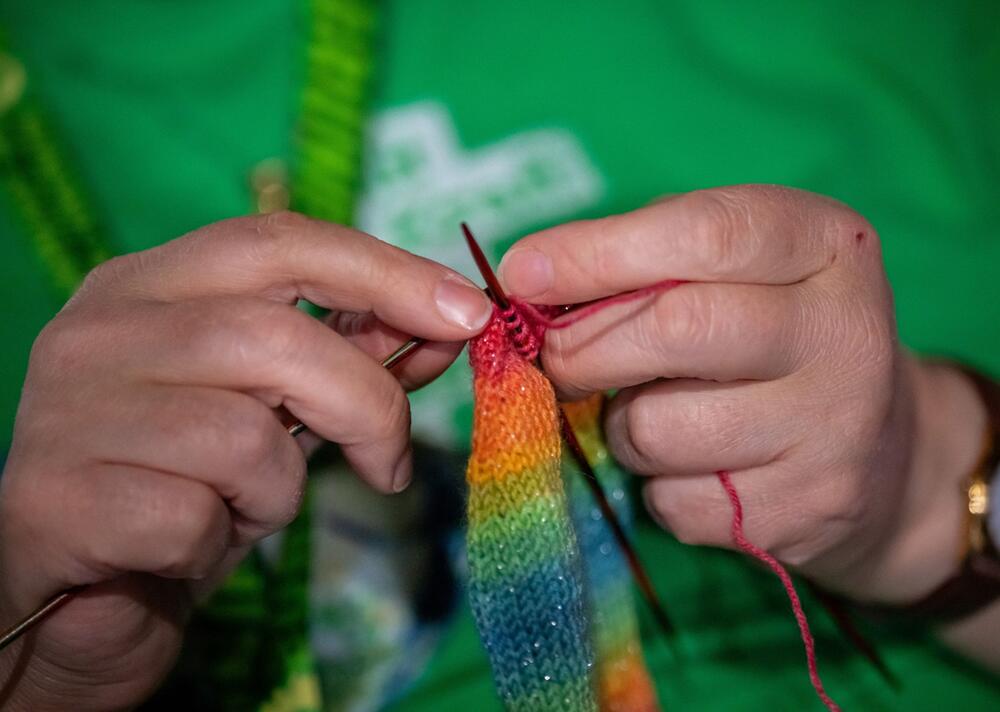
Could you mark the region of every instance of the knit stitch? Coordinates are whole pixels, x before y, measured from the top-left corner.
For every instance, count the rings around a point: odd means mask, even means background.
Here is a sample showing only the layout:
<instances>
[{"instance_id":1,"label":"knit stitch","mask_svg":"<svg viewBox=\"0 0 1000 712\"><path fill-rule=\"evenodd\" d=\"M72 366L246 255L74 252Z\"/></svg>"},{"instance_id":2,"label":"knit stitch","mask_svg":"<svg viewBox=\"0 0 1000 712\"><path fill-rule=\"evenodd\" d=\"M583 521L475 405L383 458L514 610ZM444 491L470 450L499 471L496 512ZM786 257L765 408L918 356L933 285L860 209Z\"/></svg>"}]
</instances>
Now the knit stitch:
<instances>
[{"instance_id":1,"label":"knit stitch","mask_svg":"<svg viewBox=\"0 0 1000 712\"><path fill-rule=\"evenodd\" d=\"M489 656L498 691L508 710L519 712L596 712L598 708L590 675L594 658L589 638L580 556L560 471L560 443L558 413L552 386L542 373L517 350L504 319L497 312L485 331L470 343L470 359L474 373L475 410L471 456L468 466L468 549L470 600L475 620Z\"/></svg>"},{"instance_id":2,"label":"knit stitch","mask_svg":"<svg viewBox=\"0 0 1000 712\"><path fill-rule=\"evenodd\" d=\"M602 712L655 712L659 709L653 684L643 660L631 575L626 559L597 503L571 458L565 458L566 484L572 518L583 560L591 637L596 657L596 683L599 705ZM600 418L604 397L598 394L585 400L562 405L563 411L618 518L627 529L632 524L632 512L627 492L624 472L615 465L604 444L600 426Z\"/></svg>"}]
</instances>

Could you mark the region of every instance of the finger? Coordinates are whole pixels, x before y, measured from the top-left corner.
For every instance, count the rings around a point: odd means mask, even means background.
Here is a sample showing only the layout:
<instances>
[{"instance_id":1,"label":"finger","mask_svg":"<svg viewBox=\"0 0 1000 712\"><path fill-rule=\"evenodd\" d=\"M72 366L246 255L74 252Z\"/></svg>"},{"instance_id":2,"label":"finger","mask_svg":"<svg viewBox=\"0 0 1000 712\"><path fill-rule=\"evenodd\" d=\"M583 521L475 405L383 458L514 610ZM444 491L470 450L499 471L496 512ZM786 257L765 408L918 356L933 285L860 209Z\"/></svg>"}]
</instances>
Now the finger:
<instances>
[{"instance_id":1,"label":"finger","mask_svg":"<svg viewBox=\"0 0 1000 712\"><path fill-rule=\"evenodd\" d=\"M480 330L492 312L492 305L480 289L454 271L351 229L288 212L222 221L145 252L118 258L97 269L84 286L83 294L104 286L110 292L166 302L210 296L237 295L263 296L290 303L300 298L330 309L374 313L381 320L403 331L437 341L465 340Z\"/></svg>"},{"instance_id":2,"label":"finger","mask_svg":"<svg viewBox=\"0 0 1000 712\"><path fill-rule=\"evenodd\" d=\"M410 336L379 321L374 315L343 312L334 312L326 320L329 325L351 343L380 363L410 339ZM447 369L465 346L465 341L453 342L425 342L417 351L391 370L405 390L414 390L433 380Z\"/></svg>"},{"instance_id":3,"label":"finger","mask_svg":"<svg viewBox=\"0 0 1000 712\"><path fill-rule=\"evenodd\" d=\"M665 475L683 477L724 469L734 471L765 465L777 460L802 439L802 417L776 384L747 382L728 384L682 379L654 383L622 390L609 402L605 425L609 449L624 467L638 474L656 476Z\"/></svg>"},{"instance_id":4,"label":"finger","mask_svg":"<svg viewBox=\"0 0 1000 712\"><path fill-rule=\"evenodd\" d=\"M730 504L715 475L710 472L696 476L680 477L654 477L642 487L643 500L648 513L661 527L670 532L681 542L689 545L736 548L731 536L731 513ZM741 473L738 482L741 493L745 491L746 473ZM746 521L743 527L748 530Z\"/></svg>"},{"instance_id":5,"label":"finger","mask_svg":"<svg viewBox=\"0 0 1000 712\"><path fill-rule=\"evenodd\" d=\"M229 545L231 528L229 512L221 498L207 485L175 475L127 466L101 464L48 476L23 487L26 478L20 478L21 492L6 492L0 530L3 534L5 571L25 577L17 595L19 604L41 601L63 588L106 580L128 571L146 572L173 578L200 578L207 575L223 558Z\"/></svg>"},{"instance_id":6,"label":"finger","mask_svg":"<svg viewBox=\"0 0 1000 712\"><path fill-rule=\"evenodd\" d=\"M106 393L103 398L94 401L86 411L79 411L73 422L64 422L62 447L67 451L88 453L92 460L172 473L209 485L233 512L234 545L252 542L287 525L297 515L305 487L306 465L302 449L265 404L247 394L216 388L144 384Z\"/></svg>"},{"instance_id":7,"label":"finger","mask_svg":"<svg viewBox=\"0 0 1000 712\"><path fill-rule=\"evenodd\" d=\"M574 400L594 392L640 384L659 378L694 378L719 381L776 379L793 372L818 349L812 317L817 302L806 284L783 286L689 283L640 301L611 305L564 329L551 329L547 332L541 360L563 399Z\"/></svg>"},{"instance_id":8,"label":"finger","mask_svg":"<svg viewBox=\"0 0 1000 712\"><path fill-rule=\"evenodd\" d=\"M854 525L844 512L857 508L857 492L845 487L840 479L815 473L803 473L780 464L730 473L743 509L743 528L747 539L789 565L804 566L829 547L829 541L848 534ZM643 497L647 510L658 523L685 544L734 548L731 529L733 513L731 504L715 472L691 476L652 478L643 488Z\"/></svg>"},{"instance_id":9,"label":"finger","mask_svg":"<svg viewBox=\"0 0 1000 712\"><path fill-rule=\"evenodd\" d=\"M383 491L392 491L394 477L408 471L409 408L405 393L392 374L321 322L290 305L249 298L223 298L170 304L148 305L142 313L142 329L130 333L127 353L120 357L109 353L105 366L134 381L233 389L249 393L272 408L282 405L321 437L341 444L343 452L359 474Z\"/></svg>"},{"instance_id":10,"label":"finger","mask_svg":"<svg viewBox=\"0 0 1000 712\"><path fill-rule=\"evenodd\" d=\"M210 598L238 567L254 548L254 544L237 544L229 548L223 558L212 570L207 576L199 579L193 579L186 581L187 589L192 601L197 605L204 604Z\"/></svg>"},{"instance_id":11,"label":"finger","mask_svg":"<svg viewBox=\"0 0 1000 712\"><path fill-rule=\"evenodd\" d=\"M192 600L185 590L186 582L181 580L167 580L151 574L132 573L90 585L78 590L50 616L46 616L37 626L30 653L38 660L86 661L86 669L80 664L64 667L60 664L59 688L67 692L63 698L77 701L70 709L98 709L83 702L93 700L94 680L108 680L107 674L121 675L124 642L127 647L128 670L163 669L164 661L173 661L181 646L184 629L190 618ZM145 699L155 692L160 676L130 677L129 694L134 690L137 696L128 699ZM117 705L105 699L104 709L122 709ZM68 691L65 685L75 683Z\"/></svg>"},{"instance_id":12,"label":"finger","mask_svg":"<svg viewBox=\"0 0 1000 712\"><path fill-rule=\"evenodd\" d=\"M776 284L788 284L801 281L831 265L837 252L871 229L860 216L834 200L806 192L771 186L739 186L694 192L614 217L566 224L521 239L505 256L498 271L511 294L542 304L577 303L644 287L666 279Z\"/></svg>"}]
</instances>

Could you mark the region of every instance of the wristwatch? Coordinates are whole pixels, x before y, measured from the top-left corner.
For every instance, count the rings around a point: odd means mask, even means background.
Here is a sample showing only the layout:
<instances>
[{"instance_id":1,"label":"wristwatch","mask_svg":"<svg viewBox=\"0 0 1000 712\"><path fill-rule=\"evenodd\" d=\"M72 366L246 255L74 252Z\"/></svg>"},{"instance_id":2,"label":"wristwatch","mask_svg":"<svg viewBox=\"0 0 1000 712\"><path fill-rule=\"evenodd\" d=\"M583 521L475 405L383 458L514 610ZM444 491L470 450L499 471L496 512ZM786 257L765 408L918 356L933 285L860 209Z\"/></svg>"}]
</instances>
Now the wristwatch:
<instances>
[{"instance_id":1,"label":"wristwatch","mask_svg":"<svg viewBox=\"0 0 1000 712\"><path fill-rule=\"evenodd\" d=\"M925 597L913 603L895 607L898 612L911 616L943 622L958 620L971 614L1000 598L1000 474L1000 386L974 370L959 364L953 364L972 381L986 406L988 414L988 425L982 454L975 469L963 485L966 502L966 548L959 571Z\"/></svg>"}]
</instances>

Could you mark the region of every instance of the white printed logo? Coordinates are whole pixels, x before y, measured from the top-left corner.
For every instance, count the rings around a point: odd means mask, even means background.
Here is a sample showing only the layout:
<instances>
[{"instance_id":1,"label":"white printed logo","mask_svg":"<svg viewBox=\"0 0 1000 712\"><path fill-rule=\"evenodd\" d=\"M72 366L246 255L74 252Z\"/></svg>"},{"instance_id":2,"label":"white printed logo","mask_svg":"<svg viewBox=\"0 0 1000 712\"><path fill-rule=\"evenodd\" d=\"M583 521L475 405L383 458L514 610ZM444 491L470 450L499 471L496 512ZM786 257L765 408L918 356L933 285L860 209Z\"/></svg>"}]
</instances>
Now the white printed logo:
<instances>
[{"instance_id":1,"label":"white printed logo","mask_svg":"<svg viewBox=\"0 0 1000 712\"><path fill-rule=\"evenodd\" d=\"M519 133L492 144L467 151L460 144L446 108L434 102L423 102L384 112L370 123L365 167L366 187L358 205L357 223L360 228L390 242L446 264L472 277L477 273L459 232L459 223L466 220L485 246L505 238L517 237L520 231L566 218L599 201L605 191L600 177L573 134L558 128L541 128Z\"/></svg>"}]
</instances>

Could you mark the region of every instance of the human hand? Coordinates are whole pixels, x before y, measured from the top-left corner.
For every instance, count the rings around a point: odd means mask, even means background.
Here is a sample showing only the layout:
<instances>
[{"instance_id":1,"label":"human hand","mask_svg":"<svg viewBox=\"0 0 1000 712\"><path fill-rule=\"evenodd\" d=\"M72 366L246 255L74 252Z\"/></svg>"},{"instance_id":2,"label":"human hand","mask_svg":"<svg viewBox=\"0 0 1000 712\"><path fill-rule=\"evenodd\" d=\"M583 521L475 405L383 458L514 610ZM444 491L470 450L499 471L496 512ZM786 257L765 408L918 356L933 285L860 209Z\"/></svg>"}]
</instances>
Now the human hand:
<instances>
[{"instance_id":1,"label":"human hand","mask_svg":"<svg viewBox=\"0 0 1000 712\"><path fill-rule=\"evenodd\" d=\"M150 251L119 257L97 268L34 344L10 455L0 486L0 622L15 621L63 588L91 584L39 626L32 636L0 654L0 700L14 709L115 709L131 707L150 694L176 657L194 589L205 590L219 581L257 540L285 526L297 513L305 484L306 458L271 409L283 405L320 437L336 442L359 475L384 492L401 489L410 478L408 388L440 374L492 313L491 303L473 284L450 270L352 230L287 213L222 221ZM405 339L404 332L434 341L391 374L377 363ZM299 298L335 310L331 328L294 307Z\"/></svg>"},{"instance_id":2,"label":"human hand","mask_svg":"<svg viewBox=\"0 0 1000 712\"><path fill-rule=\"evenodd\" d=\"M648 509L662 525L686 543L731 547L729 502L713 472L729 470L743 500L749 540L828 587L860 599L901 602L918 598L943 580L957 564L962 517L957 485L974 463L984 418L969 384L951 370L924 365L904 353L897 341L891 293L884 273L877 234L864 218L840 203L818 195L774 186L738 186L681 195L624 215L563 225L522 239L505 255L499 274L511 294L537 304L572 304L638 289L669 279L688 282L652 297L612 305L564 329L549 331L542 354L543 366L565 400L597 391L621 389L610 402L605 425L610 449L625 467L649 478L643 489Z\"/></svg>"}]
</instances>

